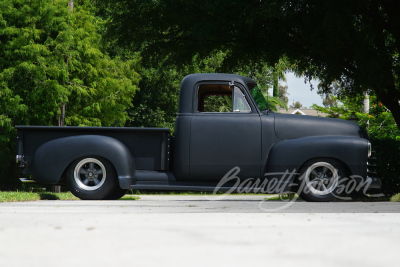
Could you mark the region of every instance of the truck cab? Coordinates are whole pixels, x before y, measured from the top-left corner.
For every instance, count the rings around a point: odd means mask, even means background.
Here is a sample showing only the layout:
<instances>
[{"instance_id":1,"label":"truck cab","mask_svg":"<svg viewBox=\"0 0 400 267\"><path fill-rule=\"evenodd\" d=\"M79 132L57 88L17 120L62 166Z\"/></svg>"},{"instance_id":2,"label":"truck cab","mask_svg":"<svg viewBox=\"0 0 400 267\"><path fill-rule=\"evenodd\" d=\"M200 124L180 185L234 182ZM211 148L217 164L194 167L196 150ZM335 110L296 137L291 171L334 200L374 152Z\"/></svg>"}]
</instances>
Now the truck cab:
<instances>
[{"instance_id":1,"label":"truck cab","mask_svg":"<svg viewBox=\"0 0 400 267\"><path fill-rule=\"evenodd\" d=\"M261 173L262 141L262 127L261 112L255 104L248 88L248 83L252 88L256 84L250 79L234 75L209 75L189 75L182 81L179 105L175 131L174 170L177 179L193 181L219 181L232 167L239 166L250 177L260 177ZM273 134L273 128L268 130Z\"/></svg>"}]
</instances>

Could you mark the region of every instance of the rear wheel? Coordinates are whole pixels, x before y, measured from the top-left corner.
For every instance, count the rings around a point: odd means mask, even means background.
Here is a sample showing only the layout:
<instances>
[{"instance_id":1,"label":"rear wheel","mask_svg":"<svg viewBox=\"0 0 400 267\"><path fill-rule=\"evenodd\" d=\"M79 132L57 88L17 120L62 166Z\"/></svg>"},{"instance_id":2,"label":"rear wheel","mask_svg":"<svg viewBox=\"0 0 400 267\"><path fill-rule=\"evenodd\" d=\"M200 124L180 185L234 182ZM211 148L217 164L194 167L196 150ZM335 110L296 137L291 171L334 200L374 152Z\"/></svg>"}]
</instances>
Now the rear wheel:
<instances>
[{"instance_id":1,"label":"rear wheel","mask_svg":"<svg viewBox=\"0 0 400 267\"><path fill-rule=\"evenodd\" d=\"M319 202L326 202L334 200L338 196L338 192L340 180L344 178L344 170L342 166L338 161L331 159L326 159L322 158L311 161L306 164L301 168L300 173L301 177L299 178L301 187L300 197L306 201Z\"/></svg>"},{"instance_id":2,"label":"rear wheel","mask_svg":"<svg viewBox=\"0 0 400 267\"><path fill-rule=\"evenodd\" d=\"M75 161L71 164L67 172L67 184L72 194L81 199L86 200L98 200L105 199L118 189L120 189L118 183L116 173L112 164L103 158L95 157L89 157L85 158L82 158Z\"/></svg>"}]
</instances>

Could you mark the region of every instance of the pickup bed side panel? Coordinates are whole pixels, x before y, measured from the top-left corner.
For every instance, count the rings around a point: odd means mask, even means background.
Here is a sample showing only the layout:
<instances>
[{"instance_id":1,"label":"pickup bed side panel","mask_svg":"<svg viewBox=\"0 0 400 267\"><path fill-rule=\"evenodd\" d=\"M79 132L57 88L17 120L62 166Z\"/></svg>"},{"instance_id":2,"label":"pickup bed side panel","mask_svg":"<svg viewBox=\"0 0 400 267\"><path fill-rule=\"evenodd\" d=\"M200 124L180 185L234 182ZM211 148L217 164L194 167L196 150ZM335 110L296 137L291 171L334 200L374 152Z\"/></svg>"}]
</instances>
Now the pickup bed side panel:
<instances>
[{"instance_id":1,"label":"pickup bed side panel","mask_svg":"<svg viewBox=\"0 0 400 267\"><path fill-rule=\"evenodd\" d=\"M290 173L295 169L296 173L307 160L317 158L332 158L341 161L348 169L351 172L350 175L356 175L366 178L366 170L368 141L365 139L355 137L337 136L317 136L281 141L273 146L268 157L266 171L270 173L279 172L285 172L287 169Z\"/></svg>"},{"instance_id":2,"label":"pickup bed side panel","mask_svg":"<svg viewBox=\"0 0 400 267\"><path fill-rule=\"evenodd\" d=\"M121 142L111 137L96 135L83 135L81 136L74 136L61 138L50 141L43 144L37 149L34 156L32 174L34 179L39 182L50 184L56 184L59 180L66 169L74 160L84 157L96 156L104 158L111 162L115 169L118 175L119 183L122 188L128 188L134 181L135 165L132 155L126 146Z\"/></svg>"}]
</instances>

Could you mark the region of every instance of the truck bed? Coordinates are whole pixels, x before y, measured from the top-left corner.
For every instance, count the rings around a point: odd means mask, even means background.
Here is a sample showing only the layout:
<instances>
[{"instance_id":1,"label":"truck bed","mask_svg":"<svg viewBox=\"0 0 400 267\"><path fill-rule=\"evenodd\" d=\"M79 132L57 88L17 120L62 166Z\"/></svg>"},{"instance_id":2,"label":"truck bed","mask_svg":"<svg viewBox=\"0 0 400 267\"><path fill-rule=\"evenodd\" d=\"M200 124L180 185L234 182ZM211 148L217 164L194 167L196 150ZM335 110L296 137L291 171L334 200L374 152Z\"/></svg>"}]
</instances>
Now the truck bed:
<instances>
[{"instance_id":1,"label":"truck bed","mask_svg":"<svg viewBox=\"0 0 400 267\"><path fill-rule=\"evenodd\" d=\"M22 169L24 174L31 174L32 160L37 149L43 144L49 141L65 137L83 135L98 135L111 137L120 141L128 148L134 157L135 165L137 170L144 170L165 171L169 170L170 161L169 157L170 143L170 132L168 128L146 128L124 127L79 127L67 126L63 127L33 126L16 126L17 132L17 155L24 155L24 160L26 167Z\"/></svg>"}]
</instances>

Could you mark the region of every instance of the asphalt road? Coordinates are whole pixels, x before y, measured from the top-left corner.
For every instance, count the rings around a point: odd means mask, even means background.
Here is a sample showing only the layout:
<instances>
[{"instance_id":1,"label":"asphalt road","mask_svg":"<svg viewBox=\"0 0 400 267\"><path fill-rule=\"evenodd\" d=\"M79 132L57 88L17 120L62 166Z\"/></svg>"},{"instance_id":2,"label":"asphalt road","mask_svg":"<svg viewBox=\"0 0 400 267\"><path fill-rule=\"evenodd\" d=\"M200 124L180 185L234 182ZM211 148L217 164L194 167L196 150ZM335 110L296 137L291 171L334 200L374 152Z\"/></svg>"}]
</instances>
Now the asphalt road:
<instances>
[{"instance_id":1,"label":"asphalt road","mask_svg":"<svg viewBox=\"0 0 400 267\"><path fill-rule=\"evenodd\" d=\"M378 202L348 202L316 203L298 202L290 203L278 201L263 203L263 196L233 196L220 200L209 201L205 196L141 196L141 200L135 201L44 201L17 203L0 203L0 266L29 266L119 266L228 266L271 265L290 264L296 266L391 266L399 262L400 218L400 203Z\"/></svg>"}]
</instances>

